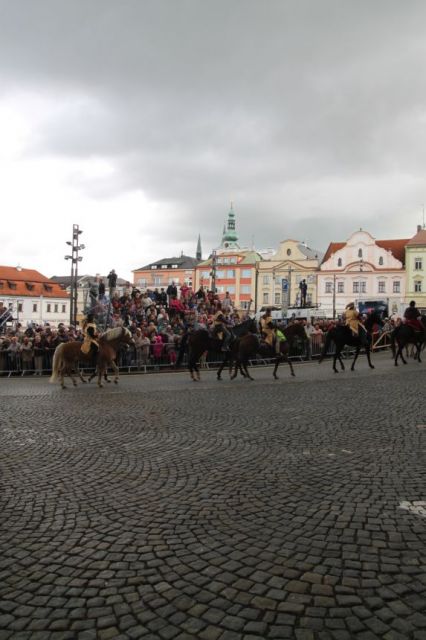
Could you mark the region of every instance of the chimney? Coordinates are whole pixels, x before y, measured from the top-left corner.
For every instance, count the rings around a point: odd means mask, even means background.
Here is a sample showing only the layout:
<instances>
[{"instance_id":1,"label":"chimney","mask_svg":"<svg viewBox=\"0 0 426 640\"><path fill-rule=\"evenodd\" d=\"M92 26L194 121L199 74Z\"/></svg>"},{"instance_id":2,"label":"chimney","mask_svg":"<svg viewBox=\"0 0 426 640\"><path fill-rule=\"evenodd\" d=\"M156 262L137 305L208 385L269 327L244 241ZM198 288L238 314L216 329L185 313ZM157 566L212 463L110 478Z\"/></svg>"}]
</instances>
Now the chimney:
<instances>
[{"instance_id":1,"label":"chimney","mask_svg":"<svg viewBox=\"0 0 426 640\"><path fill-rule=\"evenodd\" d=\"M418 224L417 227L417 233L419 233L422 229L421 225Z\"/></svg>"}]
</instances>

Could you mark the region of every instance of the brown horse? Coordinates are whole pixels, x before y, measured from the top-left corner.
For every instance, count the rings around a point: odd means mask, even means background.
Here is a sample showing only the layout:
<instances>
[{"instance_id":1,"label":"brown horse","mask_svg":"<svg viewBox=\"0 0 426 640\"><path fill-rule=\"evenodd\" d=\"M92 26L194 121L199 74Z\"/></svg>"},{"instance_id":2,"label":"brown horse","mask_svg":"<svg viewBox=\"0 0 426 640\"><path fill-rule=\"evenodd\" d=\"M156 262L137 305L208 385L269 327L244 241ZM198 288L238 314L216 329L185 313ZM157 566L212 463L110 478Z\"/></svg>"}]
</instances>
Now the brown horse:
<instances>
[{"instance_id":1,"label":"brown horse","mask_svg":"<svg viewBox=\"0 0 426 640\"><path fill-rule=\"evenodd\" d=\"M274 379L278 379L277 370L281 362L288 362L292 376L295 376L293 366L289 356L290 350L296 339L306 343L308 339L305 331L303 325L296 322L289 325L282 330L287 340L280 342L280 354L275 353L275 348L264 342L259 340L258 335L247 335L241 338L239 342L237 356L235 360L235 367L231 379L236 378L239 369L241 374L251 380L255 380L248 371L249 360L254 360L258 354L263 358L274 359L274 364L273 375Z\"/></svg>"},{"instance_id":2,"label":"brown horse","mask_svg":"<svg viewBox=\"0 0 426 640\"><path fill-rule=\"evenodd\" d=\"M426 342L426 315L421 315L420 320L424 327L423 333L414 329L411 325L405 323L400 325L393 330L391 334L391 345L395 366L398 366L398 358L401 357L403 364L408 364L403 355L403 350L408 344L412 344L416 350L414 357L421 364L421 352Z\"/></svg>"},{"instance_id":3,"label":"brown horse","mask_svg":"<svg viewBox=\"0 0 426 640\"><path fill-rule=\"evenodd\" d=\"M71 342L62 343L56 348L53 359L50 382L56 382L59 378L62 388L65 388L64 379L64 375L70 376L75 387L77 383L73 374L76 371L82 382L86 382L82 374L79 369L79 361L91 366L93 362L93 357L91 351L87 354L82 353L81 348L81 343L77 341L69 341ZM102 388L102 374L106 379L106 374L109 367L112 368L115 374L114 382L118 383L119 371L115 362L120 345L124 343L128 345L134 344L132 336L129 330L124 327L118 327L107 331L99 338L99 349L96 360L98 379L98 386ZM89 381L93 378L95 374L90 377Z\"/></svg>"},{"instance_id":4,"label":"brown horse","mask_svg":"<svg viewBox=\"0 0 426 640\"><path fill-rule=\"evenodd\" d=\"M221 378L221 373L226 363L232 361L232 355L237 347L238 342L242 336L256 330L256 322L254 318L250 318L235 326L231 330L234 340L231 345L230 351L221 352L222 341L214 337L205 329L200 329L190 333L187 340L188 352L188 366L192 380L196 381L200 381L200 374L198 366L198 361L205 352L210 352L221 353L223 357L222 363L218 370L217 375L219 381Z\"/></svg>"}]
</instances>

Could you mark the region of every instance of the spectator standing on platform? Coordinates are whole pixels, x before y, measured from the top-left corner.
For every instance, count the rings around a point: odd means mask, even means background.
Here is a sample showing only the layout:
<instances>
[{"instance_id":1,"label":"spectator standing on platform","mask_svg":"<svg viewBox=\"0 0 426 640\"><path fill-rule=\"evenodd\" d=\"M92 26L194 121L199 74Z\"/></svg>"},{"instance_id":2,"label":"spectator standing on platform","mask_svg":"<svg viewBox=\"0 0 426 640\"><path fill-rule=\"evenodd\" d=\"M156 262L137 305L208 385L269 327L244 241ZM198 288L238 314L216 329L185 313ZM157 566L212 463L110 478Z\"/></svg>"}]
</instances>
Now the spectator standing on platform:
<instances>
[{"instance_id":1,"label":"spectator standing on platform","mask_svg":"<svg viewBox=\"0 0 426 640\"><path fill-rule=\"evenodd\" d=\"M103 280L104 279L100 279L98 287L98 298L101 302L104 298L105 296L105 284Z\"/></svg>"},{"instance_id":2,"label":"spectator standing on platform","mask_svg":"<svg viewBox=\"0 0 426 640\"><path fill-rule=\"evenodd\" d=\"M108 281L109 291L109 297L112 298L115 292L116 287L117 283L117 275L114 269L112 269L108 275L107 277Z\"/></svg>"},{"instance_id":3,"label":"spectator standing on platform","mask_svg":"<svg viewBox=\"0 0 426 640\"><path fill-rule=\"evenodd\" d=\"M299 283L300 295L300 306L302 307L306 307L307 290L308 288L305 278Z\"/></svg>"}]
</instances>

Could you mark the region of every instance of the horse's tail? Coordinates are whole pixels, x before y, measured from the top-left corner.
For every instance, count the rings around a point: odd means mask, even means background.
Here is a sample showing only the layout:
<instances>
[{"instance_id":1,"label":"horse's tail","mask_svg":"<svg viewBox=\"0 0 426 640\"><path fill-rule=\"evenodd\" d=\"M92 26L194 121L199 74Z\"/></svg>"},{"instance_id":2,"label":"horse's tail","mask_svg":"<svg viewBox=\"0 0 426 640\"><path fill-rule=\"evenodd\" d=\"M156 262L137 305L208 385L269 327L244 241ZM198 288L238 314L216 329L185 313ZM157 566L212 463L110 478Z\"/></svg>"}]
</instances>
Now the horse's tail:
<instances>
[{"instance_id":1,"label":"horse's tail","mask_svg":"<svg viewBox=\"0 0 426 640\"><path fill-rule=\"evenodd\" d=\"M319 359L319 363L321 363L326 355L330 347L330 345L333 339L332 330L331 330L326 333L326 337L322 351Z\"/></svg>"},{"instance_id":2,"label":"horse's tail","mask_svg":"<svg viewBox=\"0 0 426 640\"><path fill-rule=\"evenodd\" d=\"M55 350L53 358L52 367L52 373L49 382L54 383L58 381L58 376L62 369L64 360L63 354L63 350L65 343L60 343Z\"/></svg>"}]
</instances>

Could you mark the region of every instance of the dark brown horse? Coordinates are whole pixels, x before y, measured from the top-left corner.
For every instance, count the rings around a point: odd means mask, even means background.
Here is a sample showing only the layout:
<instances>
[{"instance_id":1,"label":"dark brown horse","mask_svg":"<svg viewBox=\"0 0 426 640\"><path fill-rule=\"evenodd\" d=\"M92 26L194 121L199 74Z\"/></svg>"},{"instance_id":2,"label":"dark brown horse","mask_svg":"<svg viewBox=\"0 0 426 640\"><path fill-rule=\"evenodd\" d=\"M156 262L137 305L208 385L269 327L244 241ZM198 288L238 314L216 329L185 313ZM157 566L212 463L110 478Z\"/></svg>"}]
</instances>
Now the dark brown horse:
<instances>
[{"instance_id":1,"label":"dark brown horse","mask_svg":"<svg viewBox=\"0 0 426 640\"><path fill-rule=\"evenodd\" d=\"M77 383L74 375L75 371L82 381L86 382L79 368L79 362L83 363L89 366L93 366L93 357L91 351L87 354L82 353L81 348L81 343L78 341L72 341L59 344L55 351L52 366L52 373L50 381L52 383L60 380L61 387L65 389L64 378L65 374L71 377L74 387ZM115 374L114 382L118 383L119 371L115 362L117 355L117 351L122 343L129 345L134 344L132 336L129 330L123 326L106 331L99 339L99 349L96 360L98 379L98 386L102 388L102 375L106 376L108 368L111 367ZM89 380L93 378L95 374L93 374Z\"/></svg>"},{"instance_id":2,"label":"dark brown horse","mask_svg":"<svg viewBox=\"0 0 426 640\"><path fill-rule=\"evenodd\" d=\"M277 370L281 362L287 362L290 368L291 376L295 375L292 363L289 357L290 351L296 340L300 340L304 344L308 339L303 325L296 322L289 325L282 330L287 340L280 342L280 354L275 353L275 348L263 341L260 341L258 335L247 335L240 339L235 360L235 367L231 379L235 378L239 370L242 375L251 380L255 380L250 374L248 368L249 361L255 359L257 355L265 358L274 360L274 364L273 375L274 379L278 379Z\"/></svg>"},{"instance_id":3,"label":"dark brown horse","mask_svg":"<svg viewBox=\"0 0 426 640\"><path fill-rule=\"evenodd\" d=\"M414 329L410 324L401 324L392 331L391 336L391 343L395 366L398 366L398 358L401 357L402 363L408 364L403 355L403 349L409 344L413 344L417 350L413 358L421 362L420 353L426 341L426 316L422 315L420 319L424 327L423 333ZM398 348L396 350L396 344Z\"/></svg>"},{"instance_id":4,"label":"dark brown horse","mask_svg":"<svg viewBox=\"0 0 426 640\"><path fill-rule=\"evenodd\" d=\"M380 315L374 311L368 314L364 324L366 330L365 337L361 334L355 336L348 325L338 325L334 327L327 332L324 346L319 361L320 365L329 350L332 342L335 344L335 352L333 356L333 369L335 373L339 373L336 366L336 362L338 359L343 371L345 368L341 357L341 353L345 345L355 347L355 355L351 367L351 371L354 371L355 365L360 352L361 348L364 347L370 369L375 369L371 361L371 345L372 333L375 325L383 326L383 322ZM359 332L364 331L360 327Z\"/></svg>"},{"instance_id":5,"label":"dark brown horse","mask_svg":"<svg viewBox=\"0 0 426 640\"><path fill-rule=\"evenodd\" d=\"M249 318L239 324L232 327L232 332L234 339L230 347L230 351L221 352L222 345L222 341L214 337L205 329L200 329L195 331L188 336L187 344L188 348L188 366L192 380L196 381L200 380L200 374L198 366L198 361L205 352L221 353L222 357L222 361L217 373L217 378L221 380L221 373L226 364L230 362L233 352L237 349L237 345L242 336L257 330L255 318Z\"/></svg>"}]
</instances>

